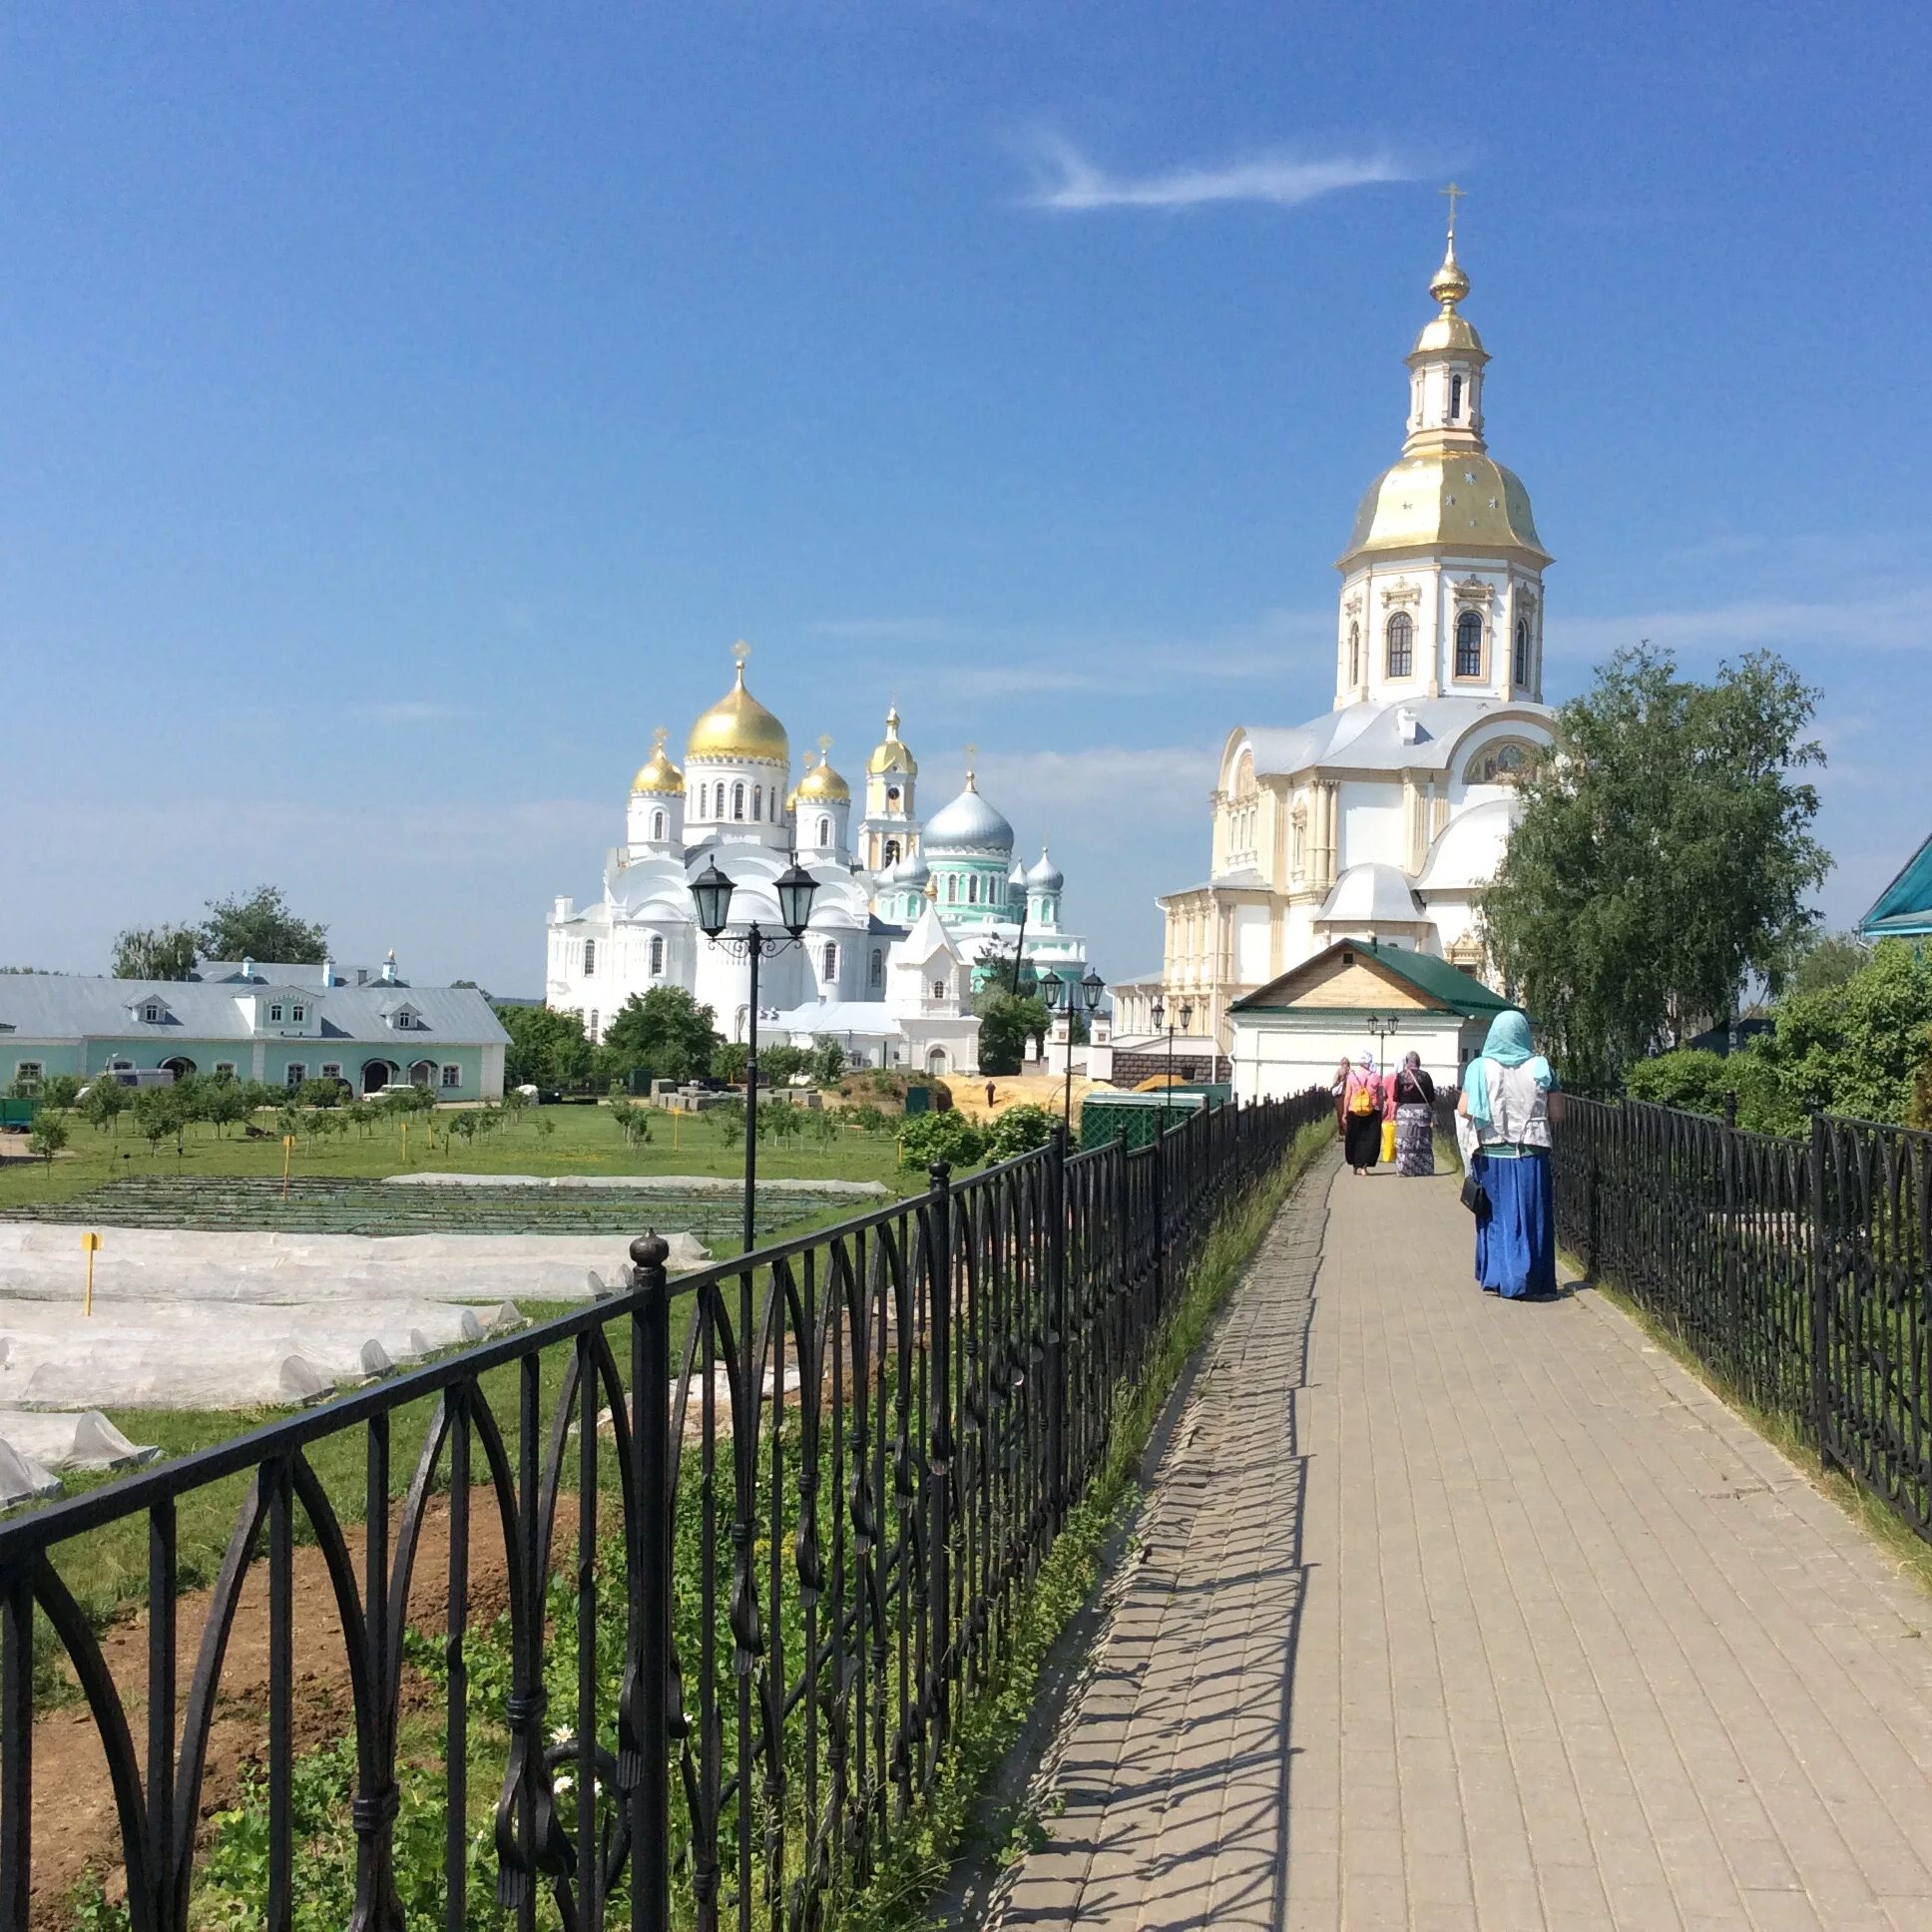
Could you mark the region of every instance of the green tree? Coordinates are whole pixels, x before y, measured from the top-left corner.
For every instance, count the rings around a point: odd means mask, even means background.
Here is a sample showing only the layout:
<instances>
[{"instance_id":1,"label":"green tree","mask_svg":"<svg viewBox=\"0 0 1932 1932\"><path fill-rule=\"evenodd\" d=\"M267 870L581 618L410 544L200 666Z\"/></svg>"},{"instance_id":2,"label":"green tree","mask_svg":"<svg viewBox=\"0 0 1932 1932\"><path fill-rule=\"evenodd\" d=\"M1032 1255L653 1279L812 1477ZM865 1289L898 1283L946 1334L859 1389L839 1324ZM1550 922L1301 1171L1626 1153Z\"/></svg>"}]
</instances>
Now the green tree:
<instances>
[{"instance_id":1,"label":"green tree","mask_svg":"<svg viewBox=\"0 0 1932 1932\"><path fill-rule=\"evenodd\" d=\"M903 1168L923 1168L941 1159L949 1162L955 1171L976 1165L986 1154L986 1138L977 1126L956 1110L918 1116L906 1121L899 1136L899 1165Z\"/></svg>"},{"instance_id":2,"label":"green tree","mask_svg":"<svg viewBox=\"0 0 1932 1932\"><path fill-rule=\"evenodd\" d=\"M40 1083L40 1097L46 1107L67 1112L75 1107L81 1083L77 1077L69 1074L46 1075Z\"/></svg>"},{"instance_id":3,"label":"green tree","mask_svg":"<svg viewBox=\"0 0 1932 1932\"><path fill-rule=\"evenodd\" d=\"M179 981L187 979L195 966L200 952L200 937L195 927L163 925L151 928L130 928L120 933L115 940L111 974L113 978Z\"/></svg>"},{"instance_id":4,"label":"green tree","mask_svg":"<svg viewBox=\"0 0 1932 1932\"><path fill-rule=\"evenodd\" d=\"M1793 774L1824 759L1818 744L1804 737L1818 696L1772 653L1753 653L1706 685L1680 678L1672 656L1646 647L1619 653L1600 668L1593 688L1558 713L1559 754L1534 761L1523 779L1524 813L1480 909L1485 939L1510 991L1536 1017L1554 1056L1577 1085L1605 1084L1661 1041L1675 1043L1697 1022L1726 1016L1753 975L1776 990L1813 922L1804 900L1821 882L1830 860L1808 831L1817 811L1816 789Z\"/></svg>"},{"instance_id":5,"label":"green tree","mask_svg":"<svg viewBox=\"0 0 1932 1932\"><path fill-rule=\"evenodd\" d=\"M998 986L984 988L973 996L973 1006L981 1020L978 1047L980 1072L987 1075L1011 1075L1020 1072L1029 1042L1047 1033L1050 1019L1044 1003L1036 997L1015 997Z\"/></svg>"},{"instance_id":6,"label":"green tree","mask_svg":"<svg viewBox=\"0 0 1932 1932\"><path fill-rule=\"evenodd\" d=\"M80 1109L84 1119L99 1131L113 1127L118 1134L118 1118L129 1109L131 1093L105 1073L93 1079L80 1103Z\"/></svg>"},{"instance_id":7,"label":"green tree","mask_svg":"<svg viewBox=\"0 0 1932 1932\"><path fill-rule=\"evenodd\" d=\"M820 1085L828 1085L840 1079L845 1067L844 1048L832 1034L818 1033L813 1035L806 1069Z\"/></svg>"},{"instance_id":8,"label":"green tree","mask_svg":"<svg viewBox=\"0 0 1932 1932\"><path fill-rule=\"evenodd\" d=\"M1878 944L1869 963L1842 985L1783 998L1775 1009L1773 1033L1754 1042L1750 1055L1770 1069L1776 1079L1780 1128L1795 1132L1812 1105L1834 1114L1876 1122L1904 1123L1913 1118L1914 1084L1932 1046L1932 962L1906 941L1893 939Z\"/></svg>"},{"instance_id":9,"label":"green tree","mask_svg":"<svg viewBox=\"0 0 1932 1932\"><path fill-rule=\"evenodd\" d=\"M730 1083L740 1082L745 1080L748 1061L748 1047L743 1043L722 1043L714 1049L709 1062L709 1070L713 1078Z\"/></svg>"},{"instance_id":10,"label":"green tree","mask_svg":"<svg viewBox=\"0 0 1932 1932\"><path fill-rule=\"evenodd\" d=\"M1807 936L1792 965L1786 985L1787 993L1803 994L1828 991L1847 983L1871 961L1872 949L1852 933L1816 932Z\"/></svg>"},{"instance_id":11,"label":"green tree","mask_svg":"<svg viewBox=\"0 0 1932 1932\"><path fill-rule=\"evenodd\" d=\"M1025 1103L1009 1107L997 1116L987 1137L988 1158L998 1161L1008 1160L1046 1145L1052 1137L1058 1118L1040 1105Z\"/></svg>"},{"instance_id":12,"label":"green tree","mask_svg":"<svg viewBox=\"0 0 1932 1932\"><path fill-rule=\"evenodd\" d=\"M561 1091L576 1087L590 1076L593 1055L580 1015L538 1007L506 1007L495 1008L496 1016L511 1038L505 1056L505 1082L511 1086L532 1085L544 1090Z\"/></svg>"},{"instance_id":13,"label":"green tree","mask_svg":"<svg viewBox=\"0 0 1932 1932\"><path fill-rule=\"evenodd\" d=\"M786 1044L763 1047L760 1052L760 1068L767 1081L775 1085L785 1085L799 1074L807 1071L810 1060L809 1050Z\"/></svg>"},{"instance_id":14,"label":"green tree","mask_svg":"<svg viewBox=\"0 0 1932 1932\"><path fill-rule=\"evenodd\" d=\"M69 1125L60 1114L48 1107L42 1107L37 1113L28 1136L28 1149L34 1156L44 1159L50 1168L56 1155L66 1148L70 1137Z\"/></svg>"},{"instance_id":15,"label":"green tree","mask_svg":"<svg viewBox=\"0 0 1932 1932\"><path fill-rule=\"evenodd\" d=\"M706 1071L721 1041L712 1007L698 1003L684 987L658 986L642 995L633 995L603 1028L602 1043L625 1070L647 1069L656 1078L682 1082Z\"/></svg>"},{"instance_id":16,"label":"green tree","mask_svg":"<svg viewBox=\"0 0 1932 1932\"><path fill-rule=\"evenodd\" d=\"M294 915L279 887L263 883L246 895L207 901L207 917L199 931L203 957L233 962L246 957L266 962L317 963L327 958L326 925L304 921Z\"/></svg>"}]
</instances>

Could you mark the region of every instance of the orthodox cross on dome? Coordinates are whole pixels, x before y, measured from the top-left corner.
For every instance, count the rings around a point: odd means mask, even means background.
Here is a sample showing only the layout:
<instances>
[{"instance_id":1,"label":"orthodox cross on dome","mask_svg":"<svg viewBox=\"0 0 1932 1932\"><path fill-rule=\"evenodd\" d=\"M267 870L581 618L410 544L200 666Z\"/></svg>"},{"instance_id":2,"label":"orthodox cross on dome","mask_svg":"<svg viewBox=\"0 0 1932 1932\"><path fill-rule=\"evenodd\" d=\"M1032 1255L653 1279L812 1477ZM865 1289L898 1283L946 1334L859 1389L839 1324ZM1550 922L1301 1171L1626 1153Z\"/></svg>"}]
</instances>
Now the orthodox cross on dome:
<instances>
[{"instance_id":1,"label":"orthodox cross on dome","mask_svg":"<svg viewBox=\"0 0 1932 1932\"><path fill-rule=\"evenodd\" d=\"M821 763L828 761L828 753L833 741L829 734L821 733L817 741L821 754Z\"/></svg>"},{"instance_id":2,"label":"orthodox cross on dome","mask_svg":"<svg viewBox=\"0 0 1932 1932\"><path fill-rule=\"evenodd\" d=\"M742 686L744 673L744 665L750 654L750 647L741 639L732 646L731 654L735 662L737 683Z\"/></svg>"},{"instance_id":3,"label":"orthodox cross on dome","mask_svg":"<svg viewBox=\"0 0 1932 1932\"><path fill-rule=\"evenodd\" d=\"M976 789L976 777L975 768L977 752L977 745L969 742L966 747L966 768L965 781L967 789Z\"/></svg>"},{"instance_id":4,"label":"orthodox cross on dome","mask_svg":"<svg viewBox=\"0 0 1932 1932\"><path fill-rule=\"evenodd\" d=\"M664 724L654 727L652 740L654 756L662 755L668 738L668 729Z\"/></svg>"},{"instance_id":5,"label":"orthodox cross on dome","mask_svg":"<svg viewBox=\"0 0 1932 1932\"><path fill-rule=\"evenodd\" d=\"M1453 243L1456 232L1457 200L1467 198L1468 192L1463 190L1452 181L1448 186L1439 192L1449 200L1450 208L1448 223L1448 240Z\"/></svg>"}]
</instances>

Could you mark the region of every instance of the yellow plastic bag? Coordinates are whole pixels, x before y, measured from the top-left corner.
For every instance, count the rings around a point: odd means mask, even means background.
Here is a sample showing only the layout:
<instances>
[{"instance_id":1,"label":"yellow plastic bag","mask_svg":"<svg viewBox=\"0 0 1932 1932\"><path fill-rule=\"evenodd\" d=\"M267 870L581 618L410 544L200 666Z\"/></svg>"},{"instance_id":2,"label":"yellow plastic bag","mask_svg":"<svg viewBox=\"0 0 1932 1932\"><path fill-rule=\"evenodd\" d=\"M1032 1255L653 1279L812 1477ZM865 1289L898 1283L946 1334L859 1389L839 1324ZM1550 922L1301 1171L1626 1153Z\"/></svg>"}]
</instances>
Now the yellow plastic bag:
<instances>
[{"instance_id":1,"label":"yellow plastic bag","mask_svg":"<svg viewBox=\"0 0 1932 1932\"><path fill-rule=\"evenodd\" d=\"M1382 1164L1392 1163L1395 1158L1395 1147L1396 1131L1394 1122L1384 1121L1382 1127L1380 1157Z\"/></svg>"}]
</instances>

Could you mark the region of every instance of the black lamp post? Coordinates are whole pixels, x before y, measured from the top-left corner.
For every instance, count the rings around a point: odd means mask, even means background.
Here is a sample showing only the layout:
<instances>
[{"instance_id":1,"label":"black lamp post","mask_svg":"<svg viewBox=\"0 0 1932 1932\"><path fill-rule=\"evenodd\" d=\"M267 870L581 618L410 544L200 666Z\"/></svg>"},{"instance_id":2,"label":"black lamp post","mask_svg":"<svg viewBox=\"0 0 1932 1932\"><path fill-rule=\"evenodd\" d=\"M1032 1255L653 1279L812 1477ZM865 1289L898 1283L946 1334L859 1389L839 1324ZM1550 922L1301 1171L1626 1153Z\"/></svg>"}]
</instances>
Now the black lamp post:
<instances>
[{"instance_id":1,"label":"black lamp post","mask_svg":"<svg viewBox=\"0 0 1932 1932\"><path fill-rule=\"evenodd\" d=\"M1063 1117L1070 1139L1071 1135L1071 1065L1073 1006L1075 986L1050 973L1040 989L1048 1011L1057 1013L1065 1006L1068 1016L1068 1036L1065 1045L1065 1079L1063 1105ZM1091 1016L1096 1011L1104 989L1104 982L1091 967L1087 974L1077 985L1087 1013Z\"/></svg>"},{"instance_id":2,"label":"black lamp post","mask_svg":"<svg viewBox=\"0 0 1932 1932\"><path fill-rule=\"evenodd\" d=\"M1168 1044L1167 1056L1168 1066L1167 1087L1163 1097L1163 1132L1166 1128L1166 1114L1170 1105L1174 1080L1174 1045L1177 1027L1169 1023L1172 1011L1158 995L1152 1003L1152 1014L1158 1031L1165 1026ZM1194 1014L1193 1002L1183 1001L1173 1016L1178 1018L1180 1031L1185 1032L1191 1027Z\"/></svg>"},{"instance_id":3,"label":"black lamp post","mask_svg":"<svg viewBox=\"0 0 1932 1932\"><path fill-rule=\"evenodd\" d=\"M755 1245L756 1109L758 1076L757 1042L760 960L803 940L818 883L800 867L794 853L787 870L776 879L774 888L785 937L767 937L755 922L748 924L742 938L724 937L734 883L712 861L691 887L699 926L714 943L749 962L743 1219L743 1248L748 1253Z\"/></svg>"},{"instance_id":4,"label":"black lamp post","mask_svg":"<svg viewBox=\"0 0 1932 1932\"><path fill-rule=\"evenodd\" d=\"M1379 1070L1385 1074L1388 1056L1387 1045L1388 1039L1398 1031L1398 1019L1396 1015L1390 1014L1385 1016L1370 1016L1366 1021L1366 1029L1377 1038Z\"/></svg>"}]
</instances>

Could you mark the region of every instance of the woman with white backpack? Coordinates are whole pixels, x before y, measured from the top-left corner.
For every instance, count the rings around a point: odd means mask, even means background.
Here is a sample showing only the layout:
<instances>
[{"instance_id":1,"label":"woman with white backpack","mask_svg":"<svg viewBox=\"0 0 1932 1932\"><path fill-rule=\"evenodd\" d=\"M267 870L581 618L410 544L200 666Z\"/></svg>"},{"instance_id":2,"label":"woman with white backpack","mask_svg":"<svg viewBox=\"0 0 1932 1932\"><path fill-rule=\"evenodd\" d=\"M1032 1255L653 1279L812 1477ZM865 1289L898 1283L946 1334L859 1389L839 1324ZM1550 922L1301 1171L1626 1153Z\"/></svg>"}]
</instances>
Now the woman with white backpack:
<instances>
[{"instance_id":1,"label":"woman with white backpack","mask_svg":"<svg viewBox=\"0 0 1932 1932\"><path fill-rule=\"evenodd\" d=\"M1556 1077L1547 1060L1534 1051L1529 1021L1520 1011L1509 1011L1495 1018L1480 1056L1467 1065L1458 1110L1458 1137L1471 1183L1463 1193L1476 1212L1476 1276L1483 1289L1511 1299L1557 1292L1551 1146L1551 1120L1561 1104Z\"/></svg>"}]
</instances>

